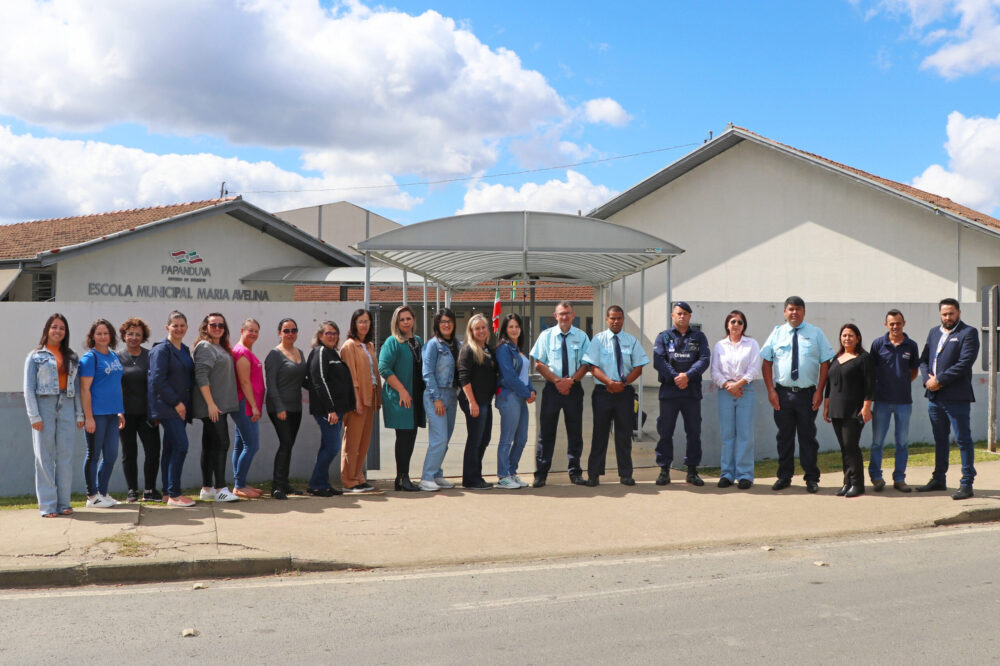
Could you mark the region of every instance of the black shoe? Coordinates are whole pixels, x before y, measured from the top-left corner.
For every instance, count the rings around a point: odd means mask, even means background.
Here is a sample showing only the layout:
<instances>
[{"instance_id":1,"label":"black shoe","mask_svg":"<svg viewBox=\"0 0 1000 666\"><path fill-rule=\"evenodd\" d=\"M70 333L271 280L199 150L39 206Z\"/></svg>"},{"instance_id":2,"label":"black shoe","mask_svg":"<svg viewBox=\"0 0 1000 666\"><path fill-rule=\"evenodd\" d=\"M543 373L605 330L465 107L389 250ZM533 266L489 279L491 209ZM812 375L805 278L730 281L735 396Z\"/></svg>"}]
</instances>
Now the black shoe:
<instances>
[{"instance_id":1,"label":"black shoe","mask_svg":"<svg viewBox=\"0 0 1000 666\"><path fill-rule=\"evenodd\" d=\"M778 479L772 486L772 491L779 491L789 487L791 483L790 479Z\"/></svg>"},{"instance_id":2,"label":"black shoe","mask_svg":"<svg viewBox=\"0 0 1000 666\"><path fill-rule=\"evenodd\" d=\"M585 485L586 481L581 474L571 474L570 479L571 483L575 485Z\"/></svg>"},{"instance_id":3,"label":"black shoe","mask_svg":"<svg viewBox=\"0 0 1000 666\"><path fill-rule=\"evenodd\" d=\"M973 489L971 485L960 485L959 489L952 495L952 499L957 500L962 500L971 498L974 496Z\"/></svg>"},{"instance_id":4,"label":"black shoe","mask_svg":"<svg viewBox=\"0 0 1000 666\"><path fill-rule=\"evenodd\" d=\"M127 494L126 501L128 503L136 503L139 499L138 492L134 489L129 489Z\"/></svg>"},{"instance_id":5,"label":"black shoe","mask_svg":"<svg viewBox=\"0 0 1000 666\"><path fill-rule=\"evenodd\" d=\"M586 482L586 486L591 487L595 487L599 485L599 477L589 477Z\"/></svg>"},{"instance_id":6,"label":"black shoe","mask_svg":"<svg viewBox=\"0 0 1000 666\"><path fill-rule=\"evenodd\" d=\"M142 501L147 502L163 502L163 495L156 489L151 490L144 490L143 495Z\"/></svg>"},{"instance_id":7,"label":"black shoe","mask_svg":"<svg viewBox=\"0 0 1000 666\"><path fill-rule=\"evenodd\" d=\"M848 498L855 497L865 494L865 486L858 484L860 485L852 485L845 494L844 496Z\"/></svg>"},{"instance_id":8,"label":"black shoe","mask_svg":"<svg viewBox=\"0 0 1000 666\"><path fill-rule=\"evenodd\" d=\"M333 495L332 489L319 489L307 488L306 492L310 495L320 497L332 497Z\"/></svg>"},{"instance_id":9,"label":"black shoe","mask_svg":"<svg viewBox=\"0 0 1000 666\"><path fill-rule=\"evenodd\" d=\"M546 485L547 477L545 476L535 476L532 485L533 488L541 488Z\"/></svg>"},{"instance_id":10,"label":"black shoe","mask_svg":"<svg viewBox=\"0 0 1000 666\"><path fill-rule=\"evenodd\" d=\"M670 479L669 466L662 467L659 475L656 480L655 484L661 486L670 484L671 480Z\"/></svg>"},{"instance_id":11,"label":"black shoe","mask_svg":"<svg viewBox=\"0 0 1000 666\"><path fill-rule=\"evenodd\" d=\"M718 480L717 487L720 488L727 488L733 485L731 480L725 477L723 477Z\"/></svg>"},{"instance_id":12,"label":"black shoe","mask_svg":"<svg viewBox=\"0 0 1000 666\"><path fill-rule=\"evenodd\" d=\"M480 480L476 482L471 484L463 484L463 488L471 490L479 490L492 489L494 484L489 483L484 480Z\"/></svg>"},{"instance_id":13,"label":"black shoe","mask_svg":"<svg viewBox=\"0 0 1000 666\"><path fill-rule=\"evenodd\" d=\"M420 490L418 486L412 483L412 480L407 476L397 480L398 484L395 488L397 491L410 492L419 492Z\"/></svg>"},{"instance_id":14,"label":"black shoe","mask_svg":"<svg viewBox=\"0 0 1000 666\"><path fill-rule=\"evenodd\" d=\"M299 496L304 495L304 491L290 487L285 487L284 491L286 495L295 495Z\"/></svg>"},{"instance_id":15,"label":"black shoe","mask_svg":"<svg viewBox=\"0 0 1000 666\"><path fill-rule=\"evenodd\" d=\"M872 480L873 488L875 492L882 492L886 486L886 482L882 478L877 480Z\"/></svg>"},{"instance_id":16,"label":"black shoe","mask_svg":"<svg viewBox=\"0 0 1000 666\"><path fill-rule=\"evenodd\" d=\"M845 496L850 489L851 486L846 483L836 492L836 496Z\"/></svg>"},{"instance_id":17,"label":"black shoe","mask_svg":"<svg viewBox=\"0 0 1000 666\"><path fill-rule=\"evenodd\" d=\"M331 496L340 496L344 494L342 490L340 490L331 487L329 490L331 494Z\"/></svg>"},{"instance_id":18,"label":"black shoe","mask_svg":"<svg viewBox=\"0 0 1000 666\"><path fill-rule=\"evenodd\" d=\"M282 490L272 490L271 495L272 498L278 500L287 500L288 498L286 492Z\"/></svg>"},{"instance_id":19,"label":"black shoe","mask_svg":"<svg viewBox=\"0 0 1000 666\"><path fill-rule=\"evenodd\" d=\"M704 485L704 482L698 474L697 467L693 465L689 465L687 468L686 482L695 486L699 487Z\"/></svg>"},{"instance_id":20,"label":"black shoe","mask_svg":"<svg viewBox=\"0 0 1000 666\"><path fill-rule=\"evenodd\" d=\"M634 486L635 482L634 478L630 476L620 477L620 484L627 486Z\"/></svg>"},{"instance_id":21,"label":"black shoe","mask_svg":"<svg viewBox=\"0 0 1000 666\"><path fill-rule=\"evenodd\" d=\"M740 479L737 484L737 487L741 490L745 490L751 488L753 484L752 480L746 479Z\"/></svg>"},{"instance_id":22,"label":"black shoe","mask_svg":"<svg viewBox=\"0 0 1000 666\"><path fill-rule=\"evenodd\" d=\"M923 486L917 487L915 491L919 492L942 491L947 489L946 483L941 481L936 480L932 478L928 483Z\"/></svg>"},{"instance_id":23,"label":"black shoe","mask_svg":"<svg viewBox=\"0 0 1000 666\"><path fill-rule=\"evenodd\" d=\"M806 486L807 492L814 494L818 492L819 488L818 482L814 481L806 481Z\"/></svg>"},{"instance_id":24,"label":"black shoe","mask_svg":"<svg viewBox=\"0 0 1000 666\"><path fill-rule=\"evenodd\" d=\"M905 493L910 493L913 489L903 481L893 482L893 488L898 491Z\"/></svg>"}]
</instances>

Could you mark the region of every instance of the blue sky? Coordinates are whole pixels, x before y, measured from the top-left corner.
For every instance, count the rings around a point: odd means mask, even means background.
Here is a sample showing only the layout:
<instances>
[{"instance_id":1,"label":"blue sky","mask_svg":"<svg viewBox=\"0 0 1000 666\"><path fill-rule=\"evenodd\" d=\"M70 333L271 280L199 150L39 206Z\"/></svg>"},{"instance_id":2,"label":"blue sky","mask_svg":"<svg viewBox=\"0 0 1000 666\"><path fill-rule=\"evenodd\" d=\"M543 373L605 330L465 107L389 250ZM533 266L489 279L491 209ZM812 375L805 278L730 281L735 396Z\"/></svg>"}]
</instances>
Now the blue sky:
<instances>
[{"instance_id":1,"label":"blue sky","mask_svg":"<svg viewBox=\"0 0 1000 666\"><path fill-rule=\"evenodd\" d=\"M7 0L0 9L0 221L11 222L217 197L220 184L271 211L346 199L404 223L477 210L518 209L587 211L683 155L731 122L805 150L943 195L993 215L1000 213L1000 0L829 0L822 2L731 2L537 3L399 2L383 5L296 0L110 1L85 6L69 0ZM587 162L665 148L647 155L501 177L490 175ZM399 186L456 178L449 184Z\"/></svg>"}]
</instances>

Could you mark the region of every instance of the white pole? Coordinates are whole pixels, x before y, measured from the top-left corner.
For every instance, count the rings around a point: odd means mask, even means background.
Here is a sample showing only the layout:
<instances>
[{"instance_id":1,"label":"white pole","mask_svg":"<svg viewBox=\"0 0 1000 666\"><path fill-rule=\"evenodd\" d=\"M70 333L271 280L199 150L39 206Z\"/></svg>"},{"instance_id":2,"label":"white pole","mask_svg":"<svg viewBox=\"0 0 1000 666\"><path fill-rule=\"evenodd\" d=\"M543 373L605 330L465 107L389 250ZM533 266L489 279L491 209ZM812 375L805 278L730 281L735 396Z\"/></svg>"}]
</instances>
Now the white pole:
<instances>
[{"instance_id":1,"label":"white pole","mask_svg":"<svg viewBox=\"0 0 1000 666\"><path fill-rule=\"evenodd\" d=\"M428 304L428 281L425 275L423 282L423 306L422 310L423 328L423 337L424 341L428 341L428 318L427 314Z\"/></svg>"},{"instance_id":2,"label":"white pole","mask_svg":"<svg viewBox=\"0 0 1000 666\"><path fill-rule=\"evenodd\" d=\"M365 277L364 300L364 307L367 311L370 307L370 290L371 268L369 253L366 250L365 255ZM370 212L366 210L365 233L365 240L369 239L370 233Z\"/></svg>"},{"instance_id":3,"label":"white pole","mask_svg":"<svg viewBox=\"0 0 1000 666\"><path fill-rule=\"evenodd\" d=\"M408 280L407 271L403 270L403 282L402 305L408 305Z\"/></svg>"},{"instance_id":4,"label":"white pole","mask_svg":"<svg viewBox=\"0 0 1000 666\"><path fill-rule=\"evenodd\" d=\"M645 312L645 268L643 268L640 275L640 313L639 334L638 338L640 346L643 342L644 338ZM644 435L644 424L642 419L643 401L643 387L644 389L643 379L644 373L639 374L639 387L638 391L639 409L637 416L639 436L639 440L642 440Z\"/></svg>"}]
</instances>

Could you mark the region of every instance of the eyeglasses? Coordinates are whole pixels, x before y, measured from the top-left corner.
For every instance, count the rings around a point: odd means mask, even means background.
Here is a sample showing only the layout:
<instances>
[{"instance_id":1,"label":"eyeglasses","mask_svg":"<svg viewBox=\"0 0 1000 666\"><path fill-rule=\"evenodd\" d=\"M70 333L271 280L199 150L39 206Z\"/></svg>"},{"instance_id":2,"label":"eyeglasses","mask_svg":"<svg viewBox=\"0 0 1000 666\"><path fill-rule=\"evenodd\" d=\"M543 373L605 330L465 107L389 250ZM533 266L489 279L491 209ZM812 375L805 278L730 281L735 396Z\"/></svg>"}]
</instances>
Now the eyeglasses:
<instances>
[{"instance_id":1,"label":"eyeglasses","mask_svg":"<svg viewBox=\"0 0 1000 666\"><path fill-rule=\"evenodd\" d=\"M332 337L336 337L340 334L336 331L326 331L322 334L325 336Z\"/></svg>"},{"instance_id":2,"label":"eyeglasses","mask_svg":"<svg viewBox=\"0 0 1000 666\"><path fill-rule=\"evenodd\" d=\"M735 325L744 326L744 322L742 320L734 319L729 322L731 325Z\"/></svg>"},{"instance_id":3,"label":"eyeglasses","mask_svg":"<svg viewBox=\"0 0 1000 666\"><path fill-rule=\"evenodd\" d=\"M280 331L284 334L287 334L298 333L298 329L296 328L287 328Z\"/></svg>"},{"instance_id":4,"label":"eyeglasses","mask_svg":"<svg viewBox=\"0 0 1000 666\"><path fill-rule=\"evenodd\" d=\"M208 323L208 327L218 329L223 329L225 328L225 324L223 323Z\"/></svg>"}]
</instances>

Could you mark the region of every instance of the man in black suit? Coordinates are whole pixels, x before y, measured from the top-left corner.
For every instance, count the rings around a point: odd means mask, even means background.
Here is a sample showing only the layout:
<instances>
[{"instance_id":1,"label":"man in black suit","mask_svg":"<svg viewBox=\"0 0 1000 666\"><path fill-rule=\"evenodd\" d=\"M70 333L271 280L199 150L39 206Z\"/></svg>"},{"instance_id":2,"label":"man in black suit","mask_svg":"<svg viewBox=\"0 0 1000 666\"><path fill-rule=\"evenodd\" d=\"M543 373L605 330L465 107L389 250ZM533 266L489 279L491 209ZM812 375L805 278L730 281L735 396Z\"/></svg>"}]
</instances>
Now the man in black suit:
<instances>
[{"instance_id":1,"label":"man in black suit","mask_svg":"<svg viewBox=\"0 0 1000 666\"><path fill-rule=\"evenodd\" d=\"M949 436L953 430L961 456L962 477L958 491L951 496L957 500L973 497L973 481L976 474L970 417L971 404L975 401L972 384L972 368L980 348L978 331L961 321L961 313L958 300L946 298L939 302L941 325L930 330L920 358L920 370L929 402L929 415L935 442L935 468L931 479L926 485L916 488L918 492L946 490L946 475L949 463Z\"/></svg>"}]
</instances>

